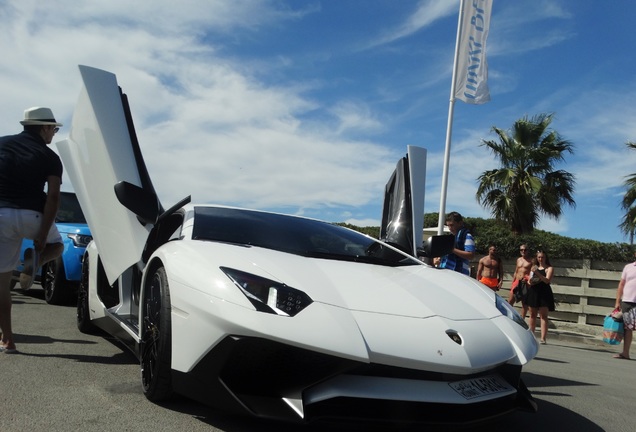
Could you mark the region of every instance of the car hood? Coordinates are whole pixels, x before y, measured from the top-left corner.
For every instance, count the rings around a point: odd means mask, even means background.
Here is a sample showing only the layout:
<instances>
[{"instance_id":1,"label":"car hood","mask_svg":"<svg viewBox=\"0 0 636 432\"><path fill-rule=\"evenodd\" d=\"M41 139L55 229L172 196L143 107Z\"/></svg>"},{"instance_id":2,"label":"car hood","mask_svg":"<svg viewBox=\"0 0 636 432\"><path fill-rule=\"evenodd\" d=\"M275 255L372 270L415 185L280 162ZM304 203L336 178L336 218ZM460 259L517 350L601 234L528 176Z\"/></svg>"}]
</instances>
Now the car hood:
<instances>
[{"instance_id":1,"label":"car hood","mask_svg":"<svg viewBox=\"0 0 636 432\"><path fill-rule=\"evenodd\" d=\"M315 301L354 310L422 318L433 316L444 316L450 319L486 319L499 314L494 305L494 295L482 289L475 289L476 281L458 273L421 265L401 267L391 267L342 261L296 257L288 264L277 266L275 262L265 259L268 254L264 253L262 257L254 262L259 267L281 282L305 292Z\"/></svg>"},{"instance_id":2,"label":"car hood","mask_svg":"<svg viewBox=\"0 0 636 432\"><path fill-rule=\"evenodd\" d=\"M87 224L83 223L58 222L57 222L56 225L60 233L72 233L86 235L91 235L91 232Z\"/></svg>"},{"instance_id":3,"label":"car hood","mask_svg":"<svg viewBox=\"0 0 636 432\"><path fill-rule=\"evenodd\" d=\"M341 321L336 325L328 325L330 335L339 329L350 337L343 339L343 346L359 346L359 356L372 362L441 371L463 373L467 371L486 370L502 363L525 364L537 354L537 345L533 335L527 330L503 315L496 307L496 294L473 279L454 271L421 265L405 267L389 267L319 259L295 259L286 266L278 266L267 258L266 253L252 262L292 287L302 290L318 304L309 306L306 311L311 317L320 317L320 311L333 307L352 318L356 328L348 326ZM461 343L452 339L457 334L461 339ZM329 320L332 314L324 314L323 318Z\"/></svg>"},{"instance_id":4,"label":"car hood","mask_svg":"<svg viewBox=\"0 0 636 432\"><path fill-rule=\"evenodd\" d=\"M209 268L209 262L222 263L223 266L250 273L282 283L305 292L313 301L353 310L421 318L433 316L442 316L455 320L488 319L502 314L495 308L495 294L472 278L449 270L439 269L422 264L396 267L328 259L312 258L256 247L250 247L211 242L188 241L181 243L182 255L189 258L188 268ZM192 281L192 272L186 272L183 276L184 282Z\"/></svg>"},{"instance_id":5,"label":"car hood","mask_svg":"<svg viewBox=\"0 0 636 432\"><path fill-rule=\"evenodd\" d=\"M421 318L436 316L441 316L454 320L468 319L469 320L490 318L499 314L494 305L494 296L481 289L475 289L476 282L468 277L449 271L423 266L412 266L399 268L325 260L317 260L303 272L299 272L299 267L287 271L287 284L302 280L303 285L314 300L354 310ZM330 286L332 290L324 290L325 286Z\"/></svg>"},{"instance_id":6,"label":"car hood","mask_svg":"<svg viewBox=\"0 0 636 432\"><path fill-rule=\"evenodd\" d=\"M395 267L305 257L261 248L209 242L187 241L168 244L164 253L171 257L169 272L175 283L203 292L220 300L249 309L254 308L239 289L231 289L233 283L219 268L210 268L211 262L269 279L304 292L314 301L292 318L263 321L263 327L256 326L254 334L295 343L321 351L379 363L445 372L452 370L458 373L488 369L506 362L523 365L536 355L537 345L531 332L501 313L496 306L496 294L473 279L453 271L422 265ZM251 316L243 325L250 326L255 318ZM461 342L453 341L453 335L459 335ZM323 323L316 332L316 322ZM219 304L218 300L211 300L210 304ZM326 341L324 334L332 335Z\"/></svg>"}]
</instances>

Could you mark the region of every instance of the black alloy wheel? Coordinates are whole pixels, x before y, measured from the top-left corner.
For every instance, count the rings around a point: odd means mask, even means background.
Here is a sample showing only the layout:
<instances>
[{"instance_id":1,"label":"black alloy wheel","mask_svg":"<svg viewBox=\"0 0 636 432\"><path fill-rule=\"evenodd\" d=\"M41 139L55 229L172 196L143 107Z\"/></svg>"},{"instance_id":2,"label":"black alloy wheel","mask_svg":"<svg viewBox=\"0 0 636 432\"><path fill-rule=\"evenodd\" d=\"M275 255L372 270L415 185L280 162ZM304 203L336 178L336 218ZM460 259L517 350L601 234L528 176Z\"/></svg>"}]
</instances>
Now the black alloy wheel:
<instances>
[{"instance_id":1,"label":"black alloy wheel","mask_svg":"<svg viewBox=\"0 0 636 432\"><path fill-rule=\"evenodd\" d=\"M158 267L150 278L144 290L141 324L140 361L143 392L148 399L154 402L165 400L172 396L171 375L171 340L170 297L167 277L164 267Z\"/></svg>"},{"instance_id":2,"label":"black alloy wheel","mask_svg":"<svg viewBox=\"0 0 636 432\"><path fill-rule=\"evenodd\" d=\"M44 280L42 281L42 285L44 292L45 301L49 304L58 305L65 305L69 300L70 296L69 292L73 290L69 282L66 278L65 275L63 262L61 257L58 258L45 264L42 271Z\"/></svg>"}]
</instances>

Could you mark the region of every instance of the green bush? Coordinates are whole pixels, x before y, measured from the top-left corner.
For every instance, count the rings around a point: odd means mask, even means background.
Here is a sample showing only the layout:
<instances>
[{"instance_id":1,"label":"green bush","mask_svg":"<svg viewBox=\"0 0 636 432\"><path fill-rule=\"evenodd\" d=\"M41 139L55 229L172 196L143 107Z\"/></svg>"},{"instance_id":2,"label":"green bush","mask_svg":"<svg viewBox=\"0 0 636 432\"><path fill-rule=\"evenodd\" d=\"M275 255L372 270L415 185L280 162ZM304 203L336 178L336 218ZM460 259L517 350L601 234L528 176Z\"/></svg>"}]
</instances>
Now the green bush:
<instances>
[{"instance_id":1,"label":"green bush","mask_svg":"<svg viewBox=\"0 0 636 432\"><path fill-rule=\"evenodd\" d=\"M342 226L347 228L352 229L375 238L379 238L380 232L380 227L359 227L351 224L345 223L337 223L336 225Z\"/></svg>"},{"instance_id":2,"label":"green bush","mask_svg":"<svg viewBox=\"0 0 636 432\"><path fill-rule=\"evenodd\" d=\"M540 249L546 251L550 259L589 259L597 261L616 262L630 262L634 260L635 246L625 243L606 243L585 239L575 239L536 229L532 234L516 235L511 232L508 226L493 219L475 218L465 217L465 222L473 234L475 239L477 256L486 255L490 244L496 245L501 256L505 258L515 258L519 256L519 245L527 244L533 252ZM341 223L340 225L365 233L375 238L379 237L380 227L357 227L353 225ZM438 223L438 213L425 213L424 218L424 227L436 227Z\"/></svg>"}]
</instances>

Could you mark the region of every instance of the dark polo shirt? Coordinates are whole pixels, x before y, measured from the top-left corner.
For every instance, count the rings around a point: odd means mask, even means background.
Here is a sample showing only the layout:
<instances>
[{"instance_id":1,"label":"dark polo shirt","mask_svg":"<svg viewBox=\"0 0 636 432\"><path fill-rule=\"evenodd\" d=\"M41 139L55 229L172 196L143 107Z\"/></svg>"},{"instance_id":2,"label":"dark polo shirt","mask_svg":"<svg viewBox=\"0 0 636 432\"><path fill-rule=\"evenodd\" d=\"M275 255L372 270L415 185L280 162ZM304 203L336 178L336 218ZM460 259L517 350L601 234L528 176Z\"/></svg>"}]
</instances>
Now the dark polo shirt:
<instances>
[{"instance_id":1,"label":"dark polo shirt","mask_svg":"<svg viewBox=\"0 0 636 432\"><path fill-rule=\"evenodd\" d=\"M24 130L21 134L0 137L0 207L27 209L43 212L46 199L44 187L48 177L53 176L62 177L63 169L59 156L47 146L43 139L38 135Z\"/></svg>"}]
</instances>

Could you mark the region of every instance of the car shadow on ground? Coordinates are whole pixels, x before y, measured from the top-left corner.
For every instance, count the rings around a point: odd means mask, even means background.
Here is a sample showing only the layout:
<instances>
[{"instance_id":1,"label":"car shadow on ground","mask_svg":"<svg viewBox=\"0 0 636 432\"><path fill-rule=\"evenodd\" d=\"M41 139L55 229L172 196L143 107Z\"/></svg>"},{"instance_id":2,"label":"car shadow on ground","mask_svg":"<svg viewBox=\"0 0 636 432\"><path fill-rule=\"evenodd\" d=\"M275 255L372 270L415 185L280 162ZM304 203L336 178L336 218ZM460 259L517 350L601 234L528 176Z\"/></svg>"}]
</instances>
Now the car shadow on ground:
<instances>
[{"instance_id":1,"label":"car shadow on ground","mask_svg":"<svg viewBox=\"0 0 636 432\"><path fill-rule=\"evenodd\" d=\"M539 430L574 430L594 432L603 431L601 427L579 414L561 406L541 399L541 395L556 394L537 391L533 393L538 405L538 413L533 413L522 411L516 411L485 423L460 426L409 424L373 424L358 422L354 423L320 422L308 424L293 424L253 418L224 413L181 396L174 397L171 401L161 404L164 408L189 415L208 425L227 432L251 432L257 430L261 432L322 432L326 430L337 432L386 432L401 431L405 432L438 431L463 431L480 432L507 431L512 428L517 432L527 432ZM524 379L529 386L544 387L591 385L589 383L579 382L532 374L524 374Z\"/></svg>"},{"instance_id":2,"label":"car shadow on ground","mask_svg":"<svg viewBox=\"0 0 636 432\"><path fill-rule=\"evenodd\" d=\"M26 290L16 287L12 289L13 297L13 303L20 303L29 304L28 299L31 298L42 300L45 301L45 294L44 290L40 284L36 282L30 289ZM69 294L63 303L59 304L52 305L50 306L67 307L71 307L75 308L77 305L77 300L76 296L70 296Z\"/></svg>"},{"instance_id":3,"label":"car shadow on ground","mask_svg":"<svg viewBox=\"0 0 636 432\"><path fill-rule=\"evenodd\" d=\"M90 335L78 334L80 337L76 339L65 339L55 338L48 336L15 333L14 338L15 342L18 346L20 355L23 356L43 358L52 357L72 360L77 362L88 363L116 365L121 365L138 364L137 358L122 344L113 337L100 329L96 328L94 334ZM116 346L119 351L112 356L87 355L55 352L51 353L34 352L30 352L28 348L21 347L32 345L51 345L55 344L74 345L88 345L99 344L91 338L99 338L99 340L105 340ZM12 291L12 303L25 305L32 304L41 306L44 299L44 290L37 284L27 291L18 288ZM44 305L45 307L76 308L76 304L72 303L67 305Z\"/></svg>"},{"instance_id":4,"label":"car shadow on ground","mask_svg":"<svg viewBox=\"0 0 636 432\"><path fill-rule=\"evenodd\" d=\"M187 414L206 424L227 432L252 432L257 430L261 432L323 432L327 430L334 432L386 432L399 431L403 432L440 431L464 431L481 432L506 431L513 429L517 432L527 432L539 430L575 430L593 432L605 430L586 418L572 411L555 404L538 399L539 413L530 413L517 411L485 423L451 427L446 425L413 425L403 424L397 425L385 424L320 422L299 425L245 417L223 413L193 401L184 398L163 404L164 408Z\"/></svg>"},{"instance_id":5,"label":"car shadow on ground","mask_svg":"<svg viewBox=\"0 0 636 432\"><path fill-rule=\"evenodd\" d=\"M122 348L122 351L111 356L73 354L51 353L34 353L20 349L19 354L24 357L43 358L55 358L66 359L82 363L100 364L109 365L123 365L138 364L137 359L130 353ZM20 335L16 334L15 337L16 344L20 346L23 344L52 344L56 343L73 344L93 344L93 342L82 340L78 340L56 339L52 338L26 335Z\"/></svg>"}]
</instances>

